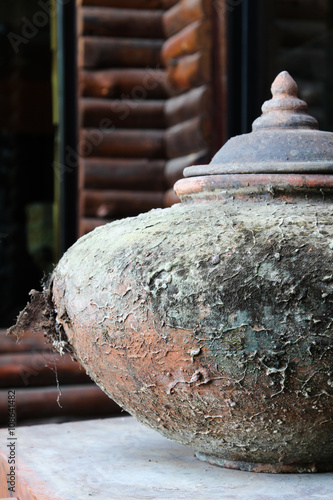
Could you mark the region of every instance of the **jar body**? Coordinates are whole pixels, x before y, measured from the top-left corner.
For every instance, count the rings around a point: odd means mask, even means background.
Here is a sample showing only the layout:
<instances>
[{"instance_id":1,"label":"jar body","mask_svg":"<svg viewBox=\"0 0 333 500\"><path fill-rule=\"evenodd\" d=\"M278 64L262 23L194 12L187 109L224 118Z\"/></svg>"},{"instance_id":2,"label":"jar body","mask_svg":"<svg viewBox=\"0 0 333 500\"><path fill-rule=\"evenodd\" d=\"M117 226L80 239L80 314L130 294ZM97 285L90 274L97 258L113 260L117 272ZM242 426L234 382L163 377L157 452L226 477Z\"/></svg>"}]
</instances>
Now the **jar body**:
<instances>
[{"instance_id":1,"label":"jar body","mask_svg":"<svg viewBox=\"0 0 333 500\"><path fill-rule=\"evenodd\" d=\"M278 472L333 470L333 256L332 201L303 198L299 200L235 198L225 203L220 200L183 204L102 226L78 241L64 256L55 270L52 281L52 299L56 309L58 327L63 330L76 356L96 383L111 397L138 419L169 438L189 446L203 459L226 466L250 470Z\"/></svg>"}]
</instances>

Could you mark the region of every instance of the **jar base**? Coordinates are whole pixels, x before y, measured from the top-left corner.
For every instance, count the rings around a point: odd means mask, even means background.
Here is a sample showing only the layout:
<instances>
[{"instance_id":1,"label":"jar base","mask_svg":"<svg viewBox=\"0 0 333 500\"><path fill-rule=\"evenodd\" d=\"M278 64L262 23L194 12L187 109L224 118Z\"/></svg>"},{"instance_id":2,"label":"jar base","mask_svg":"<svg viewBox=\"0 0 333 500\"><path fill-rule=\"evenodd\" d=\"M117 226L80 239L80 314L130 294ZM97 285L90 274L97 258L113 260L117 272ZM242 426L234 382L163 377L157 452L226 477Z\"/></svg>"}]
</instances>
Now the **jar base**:
<instances>
[{"instance_id":1,"label":"jar base","mask_svg":"<svg viewBox=\"0 0 333 500\"><path fill-rule=\"evenodd\" d=\"M235 469L248 472L267 473L304 473L333 472L333 462L317 463L297 463L291 464L275 463L271 464L267 463L257 463L242 461L232 461L198 452L194 453L198 459L210 464L230 469Z\"/></svg>"}]
</instances>

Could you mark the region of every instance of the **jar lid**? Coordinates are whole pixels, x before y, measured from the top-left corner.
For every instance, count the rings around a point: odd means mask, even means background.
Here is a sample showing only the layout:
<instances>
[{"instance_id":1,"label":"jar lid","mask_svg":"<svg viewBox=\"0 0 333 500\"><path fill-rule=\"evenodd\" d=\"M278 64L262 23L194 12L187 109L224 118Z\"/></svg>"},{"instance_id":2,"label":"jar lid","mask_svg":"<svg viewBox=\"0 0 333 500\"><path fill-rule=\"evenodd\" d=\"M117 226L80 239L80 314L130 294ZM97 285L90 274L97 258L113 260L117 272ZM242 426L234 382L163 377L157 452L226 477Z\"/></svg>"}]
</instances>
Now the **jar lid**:
<instances>
[{"instance_id":1,"label":"jar lid","mask_svg":"<svg viewBox=\"0 0 333 500\"><path fill-rule=\"evenodd\" d=\"M301 173L308 174L314 173L333 174L333 133L318 130L318 121L307 113L308 107L306 103L297 97L298 88L296 83L287 71L283 71L275 79L271 88L272 98L264 103L262 107L262 115L252 123L252 132L231 138L216 154L209 165L198 165L185 168L184 173L185 177L225 174Z\"/></svg>"}]
</instances>

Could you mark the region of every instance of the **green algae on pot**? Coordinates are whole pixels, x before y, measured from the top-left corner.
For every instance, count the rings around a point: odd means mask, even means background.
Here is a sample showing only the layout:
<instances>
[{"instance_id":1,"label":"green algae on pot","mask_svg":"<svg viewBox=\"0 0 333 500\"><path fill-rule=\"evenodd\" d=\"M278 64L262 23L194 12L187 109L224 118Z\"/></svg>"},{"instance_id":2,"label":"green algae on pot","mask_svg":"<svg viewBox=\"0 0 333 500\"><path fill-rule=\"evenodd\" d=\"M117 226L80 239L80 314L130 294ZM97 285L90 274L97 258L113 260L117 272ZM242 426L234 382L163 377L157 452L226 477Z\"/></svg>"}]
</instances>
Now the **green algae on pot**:
<instances>
[{"instance_id":1,"label":"green algae on pot","mask_svg":"<svg viewBox=\"0 0 333 500\"><path fill-rule=\"evenodd\" d=\"M308 472L333 470L333 309L333 231L332 226L333 192L333 175L309 166L307 173L291 173L288 164L284 172L281 160L278 174L263 175L258 161L258 171L228 175L219 163L218 172L205 176L201 173L178 182L175 188L183 204L119 221L98 228L79 240L67 251L52 274L50 282L20 317L29 322L29 307L35 311L41 301L36 327L44 329L59 349L69 349L100 387L139 420L172 439L191 447L200 459L227 467L264 472ZM288 99L288 107L292 106L291 91L281 91L274 99ZM292 87L290 77L284 73L277 78L286 82L283 88ZM304 124L314 123L302 117ZM269 150L264 161L269 164Z\"/></svg>"}]
</instances>

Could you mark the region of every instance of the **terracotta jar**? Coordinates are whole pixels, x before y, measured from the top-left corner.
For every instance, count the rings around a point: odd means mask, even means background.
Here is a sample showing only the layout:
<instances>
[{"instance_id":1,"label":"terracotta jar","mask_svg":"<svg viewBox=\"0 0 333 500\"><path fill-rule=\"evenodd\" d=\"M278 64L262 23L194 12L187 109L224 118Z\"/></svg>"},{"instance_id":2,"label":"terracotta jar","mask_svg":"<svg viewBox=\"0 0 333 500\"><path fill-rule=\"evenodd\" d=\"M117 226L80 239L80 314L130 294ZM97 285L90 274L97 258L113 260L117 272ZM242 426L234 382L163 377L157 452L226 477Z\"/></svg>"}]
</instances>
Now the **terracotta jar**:
<instances>
[{"instance_id":1,"label":"terracotta jar","mask_svg":"<svg viewBox=\"0 0 333 500\"><path fill-rule=\"evenodd\" d=\"M253 123L253 133L233 138L219 151L209 166L196 166L185 169L186 178L176 182L175 189L182 200L181 204L112 223L97 229L80 239L61 259L44 294L49 314L53 311L56 329L50 333L58 350L70 349L100 387L139 420L171 439L189 446L200 459L226 467L263 472L308 472L333 470L333 133L317 131L317 122L306 113L307 105L297 98L297 86L288 73L282 72L272 85L273 99L264 104L262 116Z\"/></svg>"}]
</instances>

